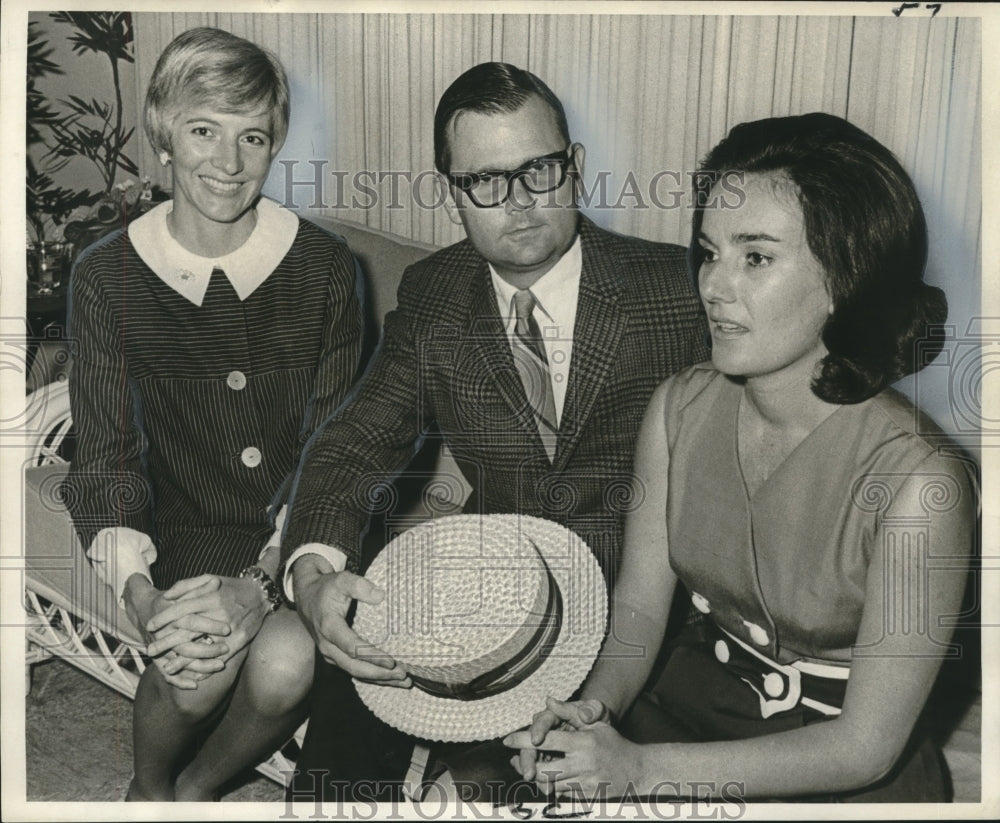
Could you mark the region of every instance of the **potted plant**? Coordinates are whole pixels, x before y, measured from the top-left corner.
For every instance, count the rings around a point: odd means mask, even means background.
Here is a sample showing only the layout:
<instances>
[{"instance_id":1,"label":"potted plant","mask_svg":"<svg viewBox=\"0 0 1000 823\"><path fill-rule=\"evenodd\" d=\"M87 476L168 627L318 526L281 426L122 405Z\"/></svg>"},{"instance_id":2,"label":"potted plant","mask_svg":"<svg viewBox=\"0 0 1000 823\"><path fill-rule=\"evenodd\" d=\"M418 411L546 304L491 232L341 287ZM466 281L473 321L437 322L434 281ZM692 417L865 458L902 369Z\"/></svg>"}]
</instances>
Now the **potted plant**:
<instances>
[{"instance_id":1,"label":"potted plant","mask_svg":"<svg viewBox=\"0 0 1000 823\"><path fill-rule=\"evenodd\" d=\"M104 56L110 65L115 101L102 101L92 97L88 100L72 94L60 102L66 109L47 123L53 139L47 157L51 162L50 171L56 171L78 156L87 158L98 168L104 187L103 194L110 194L119 170L138 177L138 167L125 150L135 131L134 126L126 127L123 118L120 63L135 63L132 53L133 33L130 12L56 12L49 15L55 21L73 26L75 31L68 39L75 54L91 53Z\"/></svg>"},{"instance_id":2,"label":"potted plant","mask_svg":"<svg viewBox=\"0 0 1000 823\"><path fill-rule=\"evenodd\" d=\"M40 283L43 271L49 271L47 258L54 253L58 254L47 231L49 223L57 228L74 210L93 203L97 197L87 190L77 191L57 185L48 172L40 169L29 153L27 158L26 179L26 216L29 227L28 246L28 279L38 288L44 290L51 287L46 283ZM40 144L48 145L47 132L60 116L51 103L37 88L36 81L46 76L64 74L62 68L51 60L52 48L33 20L28 27L27 58L26 143L28 147Z\"/></svg>"},{"instance_id":3,"label":"potted plant","mask_svg":"<svg viewBox=\"0 0 1000 823\"><path fill-rule=\"evenodd\" d=\"M53 49L33 20L28 27L27 145L43 144L47 150L37 163L29 158L27 166L27 217L33 237L29 237L29 278L34 274L42 292L52 288L52 268L67 267L71 257L108 231L121 227L164 196L151 188L147 180L138 182L139 169L127 150L136 128L125 124L121 82L122 66L134 63L132 21L129 12L55 12L48 15L54 22L74 27L68 39L75 54L96 54L107 59L114 96L111 101L71 94L54 104L36 89L37 79L65 72L52 58ZM75 158L90 160L100 175L102 191L68 188L55 182L55 176ZM122 172L133 177L122 182L115 182Z\"/></svg>"}]
</instances>

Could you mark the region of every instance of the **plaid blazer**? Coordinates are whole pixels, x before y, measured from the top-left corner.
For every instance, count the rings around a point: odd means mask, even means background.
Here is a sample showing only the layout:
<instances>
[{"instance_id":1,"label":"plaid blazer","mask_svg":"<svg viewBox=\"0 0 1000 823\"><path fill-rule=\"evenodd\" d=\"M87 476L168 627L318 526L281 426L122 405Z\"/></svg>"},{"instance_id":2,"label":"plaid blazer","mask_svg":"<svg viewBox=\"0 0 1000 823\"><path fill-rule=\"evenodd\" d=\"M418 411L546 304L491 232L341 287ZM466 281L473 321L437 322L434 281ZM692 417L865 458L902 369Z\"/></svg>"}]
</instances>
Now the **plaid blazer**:
<instances>
[{"instance_id":1,"label":"plaid blazer","mask_svg":"<svg viewBox=\"0 0 1000 823\"><path fill-rule=\"evenodd\" d=\"M640 421L653 390L667 376L706 357L704 313L687 273L684 248L611 234L581 216L582 269L571 366L554 462L549 463L516 368L485 260L466 239L407 268L398 289L398 307L387 315L379 350L346 404L319 429L304 451L283 539L284 558L302 544L317 542L338 547L348 555L348 569L359 567L359 544L370 515L393 507L391 481L407 466L424 437L443 437L472 489L466 512L523 514L548 518L568 526L588 541L609 581L618 566L624 514L638 502L631 486L633 451Z\"/></svg>"}]
</instances>

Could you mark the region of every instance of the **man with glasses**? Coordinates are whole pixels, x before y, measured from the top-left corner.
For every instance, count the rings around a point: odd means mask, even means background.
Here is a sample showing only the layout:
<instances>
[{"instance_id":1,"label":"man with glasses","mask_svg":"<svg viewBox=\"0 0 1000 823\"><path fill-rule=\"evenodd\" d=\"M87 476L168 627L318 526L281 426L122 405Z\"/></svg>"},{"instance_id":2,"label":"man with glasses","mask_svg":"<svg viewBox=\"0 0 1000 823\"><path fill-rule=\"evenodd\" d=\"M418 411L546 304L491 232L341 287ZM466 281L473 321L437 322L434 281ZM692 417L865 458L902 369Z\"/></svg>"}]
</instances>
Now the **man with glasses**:
<instances>
[{"instance_id":1,"label":"man with glasses","mask_svg":"<svg viewBox=\"0 0 1000 823\"><path fill-rule=\"evenodd\" d=\"M383 595L360 576L360 538L368 524L370 492L405 468L426 435L441 435L472 489L465 512L526 514L558 521L580 534L592 548L611 587L618 562L624 512L636 502L628 494L634 444L641 418L654 388L671 373L707 357L703 313L686 270L684 248L624 237L601 230L578 212L577 202L585 151L570 139L562 103L538 77L508 64L484 63L465 72L444 93L435 114L435 159L450 218L463 226L468 238L427 258L405 271L398 292L398 307L386 317L380 348L351 400L317 434L307 448L293 494L283 541L284 587L316 641L319 653L310 726L291 796L300 800L334 781L402 777L407 760L392 765L385 753L413 748L360 707L347 675L399 687L411 686L402 664L388 657L356 656L362 643L345 620L353 600L374 601Z\"/></svg>"}]
</instances>

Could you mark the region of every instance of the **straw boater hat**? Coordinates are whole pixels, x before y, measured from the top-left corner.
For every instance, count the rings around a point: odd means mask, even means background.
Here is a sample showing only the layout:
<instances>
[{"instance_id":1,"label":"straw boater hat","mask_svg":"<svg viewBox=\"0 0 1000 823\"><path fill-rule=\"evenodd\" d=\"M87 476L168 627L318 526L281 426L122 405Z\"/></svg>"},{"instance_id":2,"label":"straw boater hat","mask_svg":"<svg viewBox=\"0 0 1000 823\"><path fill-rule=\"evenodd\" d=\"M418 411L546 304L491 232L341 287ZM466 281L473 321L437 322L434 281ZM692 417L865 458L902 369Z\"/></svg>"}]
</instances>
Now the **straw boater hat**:
<instances>
[{"instance_id":1,"label":"straw boater hat","mask_svg":"<svg viewBox=\"0 0 1000 823\"><path fill-rule=\"evenodd\" d=\"M358 603L353 629L363 638L404 664L415 686L405 689L356 681L357 690L368 707L384 721L405 732L428 740L469 741L492 739L529 724L549 695L565 700L580 686L593 664L605 633L607 598L602 573L590 549L577 535L555 522L518 515L459 515L428 521L394 538L374 561L365 576L387 592L381 604Z\"/></svg>"}]
</instances>

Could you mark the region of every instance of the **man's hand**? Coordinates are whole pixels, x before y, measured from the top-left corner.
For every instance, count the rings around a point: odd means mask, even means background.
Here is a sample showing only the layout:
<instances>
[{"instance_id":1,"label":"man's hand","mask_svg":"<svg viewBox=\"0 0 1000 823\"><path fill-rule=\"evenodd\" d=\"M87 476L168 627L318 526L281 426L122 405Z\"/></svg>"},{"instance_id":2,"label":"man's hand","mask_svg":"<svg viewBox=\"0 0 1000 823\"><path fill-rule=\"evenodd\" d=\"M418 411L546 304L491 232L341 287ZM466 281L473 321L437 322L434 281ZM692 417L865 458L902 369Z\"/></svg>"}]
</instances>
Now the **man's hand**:
<instances>
[{"instance_id":1,"label":"man's hand","mask_svg":"<svg viewBox=\"0 0 1000 823\"><path fill-rule=\"evenodd\" d=\"M376 605L385 598L385 592L364 578L347 571L337 572L319 555L305 555L295 561L292 569L295 600L298 614L314 639L318 650L325 660L359 679L393 686L408 687L412 684L402 664L358 636L347 623L346 616L353 600Z\"/></svg>"}]
</instances>

